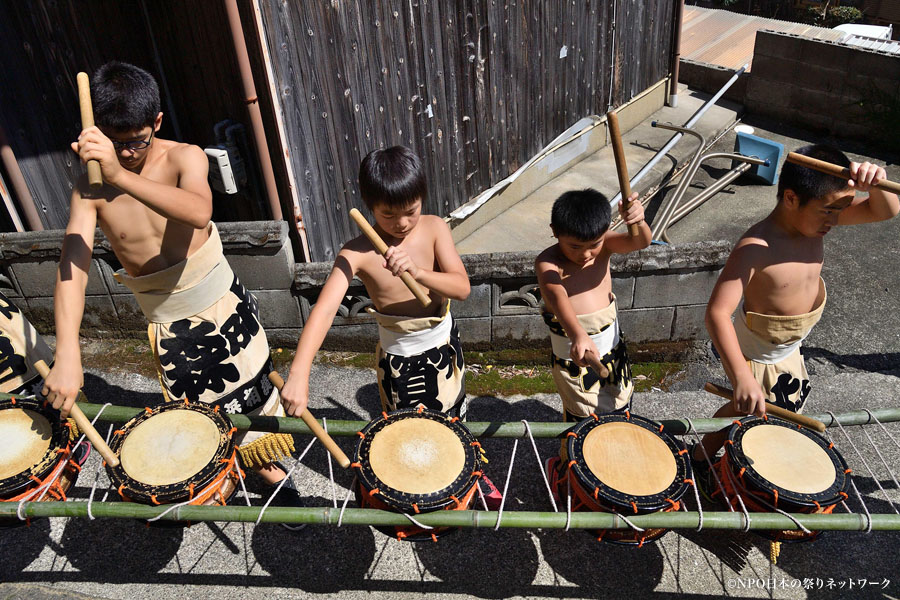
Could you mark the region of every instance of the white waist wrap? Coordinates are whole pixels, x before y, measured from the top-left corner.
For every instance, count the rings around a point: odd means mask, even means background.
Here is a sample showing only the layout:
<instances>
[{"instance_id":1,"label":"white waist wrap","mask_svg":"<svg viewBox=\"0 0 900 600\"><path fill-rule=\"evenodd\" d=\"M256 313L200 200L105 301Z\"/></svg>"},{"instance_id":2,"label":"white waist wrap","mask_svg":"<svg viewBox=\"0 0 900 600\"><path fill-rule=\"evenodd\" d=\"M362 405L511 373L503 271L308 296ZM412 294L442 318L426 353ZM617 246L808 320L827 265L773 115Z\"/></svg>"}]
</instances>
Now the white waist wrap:
<instances>
[{"instance_id":1,"label":"white waist wrap","mask_svg":"<svg viewBox=\"0 0 900 600\"><path fill-rule=\"evenodd\" d=\"M761 338L750 330L746 324L743 303L740 307L738 316L733 319L735 332L743 355L750 360L765 364L776 364L784 360L800 347L803 341L808 336L809 331L800 339L795 342L782 344L774 344Z\"/></svg>"},{"instance_id":2,"label":"white waist wrap","mask_svg":"<svg viewBox=\"0 0 900 600\"><path fill-rule=\"evenodd\" d=\"M602 357L612 350L619 343L620 335L618 320L617 319L599 333L590 335L596 346L599 353L598 359ZM561 336L551 332L550 335L552 350L555 356L561 359L567 360L571 360L571 351L572 341L566 336Z\"/></svg>"},{"instance_id":3,"label":"white waist wrap","mask_svg":"<svg viewBox=\"0 0 900 600\"><path fill-rule=\"evenodd\" d=\"M433 327L413 332L396 332L379 325L379 339L382 350L387 353L405 357L415 356L433 348L442 346L450 339L452 327L452 318L448 313L438 324Z\"/></svg>"}]
</instances>

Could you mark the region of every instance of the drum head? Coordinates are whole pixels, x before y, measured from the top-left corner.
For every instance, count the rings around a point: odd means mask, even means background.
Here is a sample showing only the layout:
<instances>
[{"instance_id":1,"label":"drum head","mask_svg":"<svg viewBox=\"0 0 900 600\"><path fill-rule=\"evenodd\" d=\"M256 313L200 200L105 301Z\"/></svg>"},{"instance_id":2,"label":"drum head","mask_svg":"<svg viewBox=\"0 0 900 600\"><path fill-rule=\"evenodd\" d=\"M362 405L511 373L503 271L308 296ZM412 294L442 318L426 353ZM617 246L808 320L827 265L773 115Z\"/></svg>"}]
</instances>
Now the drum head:
<instances>
[{"instance_id":1,"label":"drum head","mask_svg":"<svg viewBox=\"0 0 900 600\"><path fill-rule=\"evenodd\" d=\"M583 446L584 459L588 467L595 476L607 486L629 495L640 496L648 496L661 493L671 485L677 474L676 461L665 441L657 435L646 429L628 422L614 422L603 424L591 430L586 437Z\"/></svg>"},{"instance_id":2,"label":"drum head","mask_svg":"<svg viewBox=\"0 0 900 600\"><path fill-rule=\"evenodd\" d=\"M572 463L570 470L574 477L573 485L577 485L603 506L630 514L651 512L668 508L683 495L689 485L685 480L690 478L690 464L682 446L670 436L662 432L660 423L626 412L595 415L580 422L568 435L567 451Z\"/></svg>"},{"instance_id":3,"label":"drum head","mask_svg":"<svg viewBox=\"0 0 900 600\"><path fill-rule=\"evenodd\" d=\"M0 410L0 438L3 442L0 446L0 479L6 479L29 469L41 462L49 449L52 441L52 428L47 418L40 414L31 410L16 409Z\"/></svg>"},{"instance_id":4,"label":"drum head","mask_svg":"<svg viewBox=\"0 0 900 600\"><path fill-rule=\"evenodd\" d=\"M770 416L766 420L756 417L745 417L729 431L729 439L732 443L725 446L734 469L745 469L743 477L745 485L769 492L776 489L780 508L782 500L802 506L830 505L840 501L848 483L846 472L848 468L842 457L828 440L814 432Z\"/></svg>"},{"instance_id":5,"label":"drum head","mask_svg":"<svg viewBox=\"0 0 900 600\"><path fill-rule=\"evenodd\" d=\"M229 418L208 404L172 401L147 410L127 423L112 438L110 447L121 459L117 467L106 466L114 488L126 499L149 504L173 503L191 499L202 494L203 490L220 476L234 455L233 426Z\"/></svg>"},{"instance_id":6,"label":"drum head","mask_svg":"<svg viewBox=\"0 0 900 600\"><path fill-rule=\"evenodd\" d=\"M353 465L356 469L361 488L395 510L406 512L426 512L452 506L476 485L483 467L483 461L475 439L460 421L440 412L422 409L402 409L388 414L369 423L360 434L361 438L357 447Z\"/></svg>"},{"instance_id":7,"label":"drum head","mask_svg":"<svg viewBox=\"0 0 900 600\"><path fill-rule=\"evenodd\" d=\"M142 483L155 486L172 484L190 479L211 462L217 451L221 434L215 422L205 415L192 411L171 411L156 415L139 424L129 433L121 447L120 458L124 470L131 478Z\"/></svg>"},{"instance_id":8,"label":"drum head","mask_svg":"<svg viewBox=\"0 0 900 600\"><path fill-rule=\"evenodd\" d=\"M376 477L391 488L411 494L430 494L441 490L451 485L462 471L465 461L465 452L461 441L454 431L439 422L426 419L408 419L387 425L374 436L369 453L369 460Z\"/></svg>"},{"instance_id":9,"label":"drum head","mask_svg":"<svg viewBox=\"0 0 900 600\"><path fill-rule=\"evenodd\" d=\"M65 454L58 452L68 447L69 429L57 410L34 397L11 397L0 398L0 498L9 498L36 485L35 480L42 480L51 473Z\"/></svg>"}]
</instances>

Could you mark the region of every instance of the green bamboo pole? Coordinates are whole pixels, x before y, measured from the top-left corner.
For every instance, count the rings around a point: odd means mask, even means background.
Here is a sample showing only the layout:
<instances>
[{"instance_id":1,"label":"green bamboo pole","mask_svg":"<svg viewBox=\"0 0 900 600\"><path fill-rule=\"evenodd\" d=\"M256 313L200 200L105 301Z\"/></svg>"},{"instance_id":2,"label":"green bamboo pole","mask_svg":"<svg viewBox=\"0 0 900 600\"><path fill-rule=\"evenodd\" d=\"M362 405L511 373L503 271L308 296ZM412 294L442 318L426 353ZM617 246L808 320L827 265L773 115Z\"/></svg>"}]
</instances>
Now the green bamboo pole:
<instances>
[{"instance_id":1,"label":"green bamboo pole","mask_svg":"<svg viewBox=\"0 0 900 600\"><path fill-rule=\"evenodd\" d=\"M256 522L262 507L234 506L188 506L174 508L160 520ZM497 523L498 513L483 511L437 511L416 515L416 521L434 527L493 528ZM264 512L262 523L303 523L325 525L336 525L340 516L340 509L330 507L314 508L293 508L271 507ZM862 514L792 514L795 518L810 530L863 531L867 529L867 517ZM500 526L504 528L538 528L561 529L566 527L566 512L507 511L503 513ZM122 502L93 502L91 509L93 516L107 518L149 519L169 510L167 506L152 506ZM697 512L661 512L628 518L636 525L644 528L697 529L700 516ZM343 514L342 523L347 525L402 526L412 524L402 514L382 510L349 508ZM88 517L87 502L28 502L23 508L23 514L28 517ZM572 512L570 529L628 529L629 525L613 514L597 512ZM703 529L741 530L745 528L745 518L741 512L703 512ZM778 513L751 513L750 525L751 530L790 530L799 529L791 519ZM872 514L872 530L900 530L900 514ZM0 517L16 517L17 502L0 503Z\"/></svg>"},{"instance_id":2,"label":"green bamboo pole","mask_svg":"<svg viewBox=\"0 0 900 600\"><path fill-rule=\"evenodd\" d=\"M237 429L302 434L310 434L310 430L301 419L286 417L251 417L237 414L229 416ZM466 427L477 437L520 438L526 435L525 424L518 422L466 422ZM572 423L556 422L529 422L529 427L534 437L539 438L559 437L572 427ZM328 420L328 433L333 436L354 436L367 425L367 421ZM730 426L734 418L701 418L692 420L695 430L699 433L715 432ZM101 414L100 421L125 422L139 413L142 409L114 406L110 406ZM842 425L860 425L874 422L865 411L852 411L835 415ZM664 419L659 421L664 427L665 432L676 435L685 434L689 426L686 419ZM900 408L872 409L872 414L883 423L900 421ZM92 404L80 404L82 411L93 420L102 405ZM829 426L835 426L836 422L829 415L810 415Z\"/></svg>"},{"instance_id":3,"label":"green bamboo pole","mask_svg":"<svg viewBox=\"0 0 900 600\"><path fill-rule=\"evenodd\" d=\"M267 417L236 414L228 415L237 429L298 434L312 434L302 419L287 417ZM477 437L518 438L526 436L525 424L518 422L467 422L466 427ZM835 415L836 420L825 414L808 415L823 422L826 426L833 427L839 422L843 425L862 425L874 422L866 411L858 410ZM552 438L562 436L573 424L563 422L529 422L529 427L534 438ZM117 423L124 423L140 413L144 409L112 405L105 408L98 421ZM354 436L367 425L367 421L328 420L328 433L333 436ZM700 418L691 420L697 433L715 432L730 426L735 418ZM685 434L689 427L687 419L661 419L665 432L677 435ZM900 407L871 410L872 415L883 423L900 421ZM92 420L104 405L88 403L78 403L85 415ZM8 394L0 394L0 399L10 398Z\"/></svg>"}]
</instances>

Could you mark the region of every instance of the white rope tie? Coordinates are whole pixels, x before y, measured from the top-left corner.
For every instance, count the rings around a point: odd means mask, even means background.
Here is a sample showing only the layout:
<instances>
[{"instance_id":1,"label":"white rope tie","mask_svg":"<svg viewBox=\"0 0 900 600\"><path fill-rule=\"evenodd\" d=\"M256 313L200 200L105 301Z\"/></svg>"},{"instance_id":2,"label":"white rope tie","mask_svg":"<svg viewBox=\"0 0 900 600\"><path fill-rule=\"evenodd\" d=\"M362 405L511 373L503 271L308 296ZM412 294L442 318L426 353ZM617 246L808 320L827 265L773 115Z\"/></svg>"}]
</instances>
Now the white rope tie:
<instances>
[{"instance_id":1,"label":"white rope tie","mask_svg":"<svg viewBox=\"0 0 900 600\"><path fill-rule=\"evenodd\" d=\"M271 503L275 496L289 479L292 473L301 462L306 454L318 438L313 437L302 453L296 460L293 466L289 470L286 475L278 484L263 506L257 519L254 525L259 525L265 512Z\"/></svg>"},{"instance_id":2,"label":"white rope tie","mask_svg":"<svg viewBox=\"0 0 900 600\"><path fill-rule=\"evenodd\" d=\"M234 468L237 473L241 489L246 503L248 507L251 506L249 494L246 488L242 470L239 465L237 459L234 464Z\"/></svg>"},{"instance_id":3,"label":"white rope tie","mask_svg":"<svg viewBox=\"0 0 900 600\"><path fill-rule=\"evenodd\" d=\"M92 513L92 503L102 468L102 460L95 471L95 477L88 500L87 509L89 520L96 520ZM113 430L113 424L110 424L108 430L105 440L108 446ZM109 487L109 483L107 483L107 488ZM109 405L107 403L104 408Z\"/></svg>"},{"instance_id":4,"label":"white rope tie","mask_svg":"<svg viewBox=\"0 0 900 600\"><path fill-rule=\"evenodd\" d=\"M897 488L900 489L900 485L893 471L883 456L880 450L864 427L861 428L869 441L872 445L883 464L887 470L892 480ZM890 500L888 500L895 513L900 514L894 502ZM874 418L872 414L868 409L863 409L868 413L870 420Z\"/></svg>"},{"instance_id":5,"label":"white rope tie","mask_svg":"<svg viewBox=\"0 0 900 600\"><path fill-rule=\"evenodd\" d=\"M569 531L571 523L572 511L572 505L571 482L571 473L567 471L566 475L567 487L567 507L566 524L565 531Z\"/></svg>"},{"instance_id":6,"label":"white rope tie","mask_svg":"<svg viewBox=\"0 0 900 600\"><path fill-rule=\"evenodd\" d=\"M521 422L524 424L526 432L531 442L536 459L538 464L539 470L541 474L551 503L555 512L559 512L557 505L552 492L546 472L544 471L544 467L534 438L531 431L528 421L523 419Z\"/></svg>"},{"instance_id":7,"label":"white rope tie","mask_svg":"<svg viewBox=\"0 0 900 600\"><path fill-rule=\"evenodd\" d=\"M338 505L336 488L333 471L331 452L329 452L326 447L326 453L328 465L329 476L332 494L333 506L336 509ZM327 424L327 418L323 417L323 428L326 434L328 433Z\"/></svg>"},{"instance_id":8,"label":"white rope tie","mask_svg":"<svg viewBox=\"0 0 900 600\"><path fill-rule=\"evenodd\" d=\"M355 475L349 489L340 510L339 517L337 524L337 528L341 526L343 517L345 511L350 497L357 484L357 479Z\"/></svg>"},{"instance_id":9,"label":"white rope tie","mask_svg":"<svg viewBox=\"0 0 900 600\"><path fill-rule=\"evenodd\" d=\"M429 530L434 529L434 527L423 524L418 521L411 515L404 512L399 513L404 516L410 521L417 526L423 529Z\"/></svg>"},{"instance_id":10,"label":"white rope tie","mask_svg":"<svg viewBox=\"0 0 900 600\"><path fill-rule=\"evenodd\" d=\"M502 519L503 512L507 496L508 488L512 470L514 464L519 438L516 437L511 454L509 466L505 482L500 505L498 512L497 521L494 528L495 531L499 530Z\"/></svg>"},{"instance_id":11,"label":"white rope tie","mask_svg":"<svg viewBox=\"0 0 900 600\"><path fill-rule=\"evenodd\" d=\"M58 465L54 469L51 476L48 480L37 487L20 500L17 509L17 516L21 521L28 518L21 513L25 503L31 500L39 491L40 494L35 501L39 501L43 499L51 487L64 471L66 465L73 457L76 449L81 445L86 436L83 432L73 447L71 452L66 460L59 461ZM106 403L99 409L97 414L91 422L92 427L103 412L112 403Z\"/></svg>"},{"instance_id":12,"label":"white rope tie","mask_svg":"<svg viewBox=\"0 0 900 600\"><path fill-rule=\"evenodd\" d=\"M867 525L865 533L870 533L872 530L872 519L868 508L863 498L856 485L851 472L850 479L851 486L859 501L865 513L867 521ZM832 419L832 423L837 423L838 427L844 435L847 440L854 449L870 473L873 472L855 445L844 427L831 411L826 412ZM873 473L873 478L880 489L884 491L877 479ZM828 439L831 441L830 436Z\"/></svg>"},{"instance_id":13,"label":"white rope tie","mask_svg":"<svg viewBox=\"0 0 900 600\"><path fill-rule=\"evenodd\" d=\"M479 480L476 484L477 490L482 503L482 505L485 511L489 511L484 494L483 493L480 483L480 481Z\"/></svg>"},{"instance_id":14,"label":"white rope tie","mask_svg":"<svg viewBox=\"0 0 900 600\"><path fill-rule=\"evenodd\" d=\"M692 472L693 477L692 480L692 486L699 515L699 523L696 531L702 531L704 522L704 516L697 481L697 474ZM686 434L693 433L696 438L700 440L698 433L696 431L691 419L687 417L688 427ZM693 446L689 446L688 449L689 454L688 459L690 463L693 459ZM686 511L686 506L683 502L681 507ZM704 448L704 456L706 456L706 452Z\"/></svg>"}]
</instances>

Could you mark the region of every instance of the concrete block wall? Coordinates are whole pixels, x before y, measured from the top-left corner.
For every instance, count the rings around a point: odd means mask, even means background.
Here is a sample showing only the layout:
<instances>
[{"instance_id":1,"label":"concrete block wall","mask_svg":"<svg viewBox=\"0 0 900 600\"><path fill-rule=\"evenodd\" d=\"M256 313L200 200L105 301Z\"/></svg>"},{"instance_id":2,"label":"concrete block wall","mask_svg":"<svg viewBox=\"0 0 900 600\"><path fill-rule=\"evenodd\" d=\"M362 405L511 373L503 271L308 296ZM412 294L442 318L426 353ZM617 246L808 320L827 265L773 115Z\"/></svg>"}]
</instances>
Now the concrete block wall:
<instances>
[{"instance_id":1,"label":"concrete block wall","mask_svg":"<svg viewBox=\"0 0 900 600\"><path fill-rule=\"evenodd\" d=\"M631 255L614 257L611 267L613 272L613 291L616 295L623 330L628 339L635 342L706 338L703 318L707 300L731 248L731 243L720 241L689 244L677 247L654 246ZM536 253L517 252L462 256L473 289L467 301L451 303L464 346L470 349L497 349L521 347L549 346L548 332L541 316L541 300L533 269ZM342 305L323 347L336 350L356 350L373 348L378 334L374 318L364 310L372 304L360 282L355 281L346 302ZM300 295L303 318L307 319L330 269L330 263L296 264L295 285Z\"/></svg>"},{"instance_id":2,"label":"concrete block wall","mask_svg":"<svg viewBox=\"0 0 900 600\"><path fill-rule=\"evenodd\" d=\"M766 115L809 129L837 136L870 140L879 133L871 120L887 108L879 103L879 98L891 98L895 103L900 94L900 56L877 52L856 47L769 31L758 31L751 73L744 102L750 112Z\"/></svg>"},{"instance_id":3,"label":"concrete block wall","mask_svg":"<svg viewBox=\"0 0 900 600\"><path fill-rule=\"evenodd\" d=\"M630 255L613 257L613 283L625 335L634 342L705 338L703 315L709 294L732 246L726 242L704 242L675 247L655 246ZM294 347L331 269L331 263L294 264L285 222L220 223L219 228L227 258L244 285L258 297L262 323L273 347ZM541 316L541 299L533 269L536 252L463 255L473 288L467 301L451 304L466 349L498 349L518 347L549 346L548 332ZM54 334L53 293L64 231L0 234L0 290L21 308L40 333ZM131 293L112 276L120 266L99 229L91 266L82 331L84 336L145 337L147 323ZM378 333L374 319L365 309L373 305L360 281L354 281L325 341L324 349L366 351L373 349Z\"/></svg>"}]
</instances>

